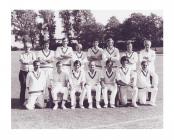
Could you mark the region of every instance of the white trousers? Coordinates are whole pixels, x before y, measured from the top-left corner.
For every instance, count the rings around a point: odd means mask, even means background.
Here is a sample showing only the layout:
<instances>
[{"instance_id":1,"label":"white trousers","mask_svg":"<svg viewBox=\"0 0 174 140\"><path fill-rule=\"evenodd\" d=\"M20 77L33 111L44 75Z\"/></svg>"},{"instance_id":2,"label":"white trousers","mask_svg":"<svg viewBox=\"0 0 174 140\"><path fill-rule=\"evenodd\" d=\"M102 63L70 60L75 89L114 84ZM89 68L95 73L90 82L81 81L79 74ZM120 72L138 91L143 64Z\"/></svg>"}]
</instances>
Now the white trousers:
<instances>
[{"instance_id":1,"label":"white trousers","mask_svg":"<svg viewBox=\"0 0 174 140\"><path fill-rule=\"evenodd\" d=\"M85 87L82 91L81 86L73 86L71 91L70 92L71 102L71 106L76 106L76 95L75 94L76 92L80 92L81 93L80 96L80 105L83 105L83 102L86 95L86 91Z\"/></svg>"},{"instance_id":2,"label":"white trousers","mask_svg":"<svg viewBox=\"0 0 174 140\"><path fill-rule=\"evenodd\" d=\"M157 94L158 90L158 88L156 87L154 88L149 88L139 89L138 91L138 95L140 103L141 104L146 104L146 100L148 92L151 92L151 98L150 102L153 104L155 104Z\"/></svg>"},{"instance_id":3,"label":"white trousers","mask_svg":"<svg viewBox=\"0 0 174 140\"><path fill-rule=\"evenodd\" d=\"M33 93L29 94L28 101L27 100L26 108L29 110L31 110L35 108L35 104L37 104L39 107L44 108L44 100L43 93L41 92L37 93Z\"/></svg>"},{"instance_id":4,"label":"white trousers","mask_svg":"<svg viewBox=\"0 0 174 140\"><path fill-rule=\"evenodd\" d=\"M68 91L67 87L65 87L61 85L57 85L52 88L52 93L51 91L52 95L53 101L57 101L58 99L58 95L64 94L63 95L63 100L67 100L68 95Z\"/></svg>"},{"instance_id":5,"label":"white trousers","mask_svg":"<svg viewBox=\"0 0 174 140\"><path fill-rule=\"evenodd\" d=\"M114 105L115 104L115 100L117 92L117 85L115 84L106 84L104 89L102 89L102 92L104 100L105 105L109 104L108 103L108 91L111 91L110 102L111 105Z\"/></svg>"},{"instance_id":6,"label":"white trousers","mask_svg":"<svg viewBox=\"0 0 174 140\"><path fill-rule=\"evenodd\" d=\"M125 105L127 104L127 100L128 94L130 94L132 99L132 104L136 104L138 93L138 88L136 87L132 88L127 86L120 86L120 94L121 102L124 106Z\"/></svg>"},{"instance_id":7,"label":"white trousers","mask_svg":"<svg viewBox=\"0 0 174 140\"><path fill-rule=\"evenodd\" d=\"M100 101L101 93L101 87L98 83L97 85L92 85L94 86L88 85L85 86L87 91L87 93L88 103L92 103L92 98L91 91L95 91L96 93L96 101L99 102Z\"/></svg>"},{"instance_id":8,"label":"white trousers","mask_svg":"<svg viewBox=\"0 0 174 140\"><path fill-rule=\"evenodd\" d=\"M46 99L49 99L49 93L48 88L50 84L50 79L52 78L53 74L53 68L41 68L41 70L43 70L45 74L46 78L46 84L44 90L44 95Z\"/></svg>"}]
</instances>

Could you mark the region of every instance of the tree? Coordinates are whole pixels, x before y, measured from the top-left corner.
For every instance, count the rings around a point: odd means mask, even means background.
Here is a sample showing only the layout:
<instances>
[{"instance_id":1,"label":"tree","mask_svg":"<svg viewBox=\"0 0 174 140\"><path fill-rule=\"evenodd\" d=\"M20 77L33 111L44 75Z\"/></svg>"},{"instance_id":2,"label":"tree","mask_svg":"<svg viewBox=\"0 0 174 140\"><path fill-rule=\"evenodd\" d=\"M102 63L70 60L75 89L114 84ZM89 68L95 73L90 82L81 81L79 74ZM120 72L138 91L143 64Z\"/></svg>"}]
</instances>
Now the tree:
<instances>
[{"instance_id":1,"label":"tree","mask_svg":"<svg viewBox=\"0 0 174 140\"><path fill-rule=\"evenodd\" d=\"M84 49L87 49L92 46L92 43L95 38L99 39L100 40L104 39L103 38L104 32L103 34L104 29L104 25L103 25L99 23L91 23L93 24L89 23L85 23L82 27L82 31L80 35L80 40L84 47Z\"/></svg>"},{"instance_id":2,"label":"tree","mask_svg":"<svg viewBox=\"0 0 174 140\"><path fill-rule=\"evenodd\" d=\"M71 11L69 10L63 10L59 12L59 14L60 18L62 18L63 32L68 39L72 38L70 37L72 32L72 28L71 17Z\"/></svg>"},{"instance_id":3,"label":"tree","mask_svg":"<svg viewBox=\"0 0 174 140\"><path fill-rule=\"evenodd\" d=\"M115 40L121 39L120 38L120 23L118 19L114 16L110 17L110 19L108 21L108 22L105 27L105 33L104 31L105 35L105 39L108 39L106 38L111 37Z\"/></svg>"},{"instance_id":4,"label":"tree","mask_svg":"<svg viewBox=\"0 0 174 140\"><path fill-rule=\"evenodd\" d=\"M23 38L24 44L26 40L26 36L28 36L30 39L33 47L33 49L35 45L36 35L38 32L36 24L36 20L37 14L32 10L15 10L11 12L11 26L13 27L12 32L16 36L21 36L19 37Z\"/></svg>"},{"instance_id":5,"label":"tree","mask_svg":"<svg viewBox=\"0 0 174 140\"><path fill-rule=\"evenodd\" d=\"M42 17L44 21L41 30L43 30L43 32L48 32L49 36L49 38L51 49L54 44L55 44L54 33L55 35L55 30L56 26L55 28L54 12L50 10L40 10L39 12L41 19ZM44 38L42 37L41 37L42 39L41 38L42 42ZM43 34L44 33L40 34L43 35Z\"/></svg>"}]
</instances>

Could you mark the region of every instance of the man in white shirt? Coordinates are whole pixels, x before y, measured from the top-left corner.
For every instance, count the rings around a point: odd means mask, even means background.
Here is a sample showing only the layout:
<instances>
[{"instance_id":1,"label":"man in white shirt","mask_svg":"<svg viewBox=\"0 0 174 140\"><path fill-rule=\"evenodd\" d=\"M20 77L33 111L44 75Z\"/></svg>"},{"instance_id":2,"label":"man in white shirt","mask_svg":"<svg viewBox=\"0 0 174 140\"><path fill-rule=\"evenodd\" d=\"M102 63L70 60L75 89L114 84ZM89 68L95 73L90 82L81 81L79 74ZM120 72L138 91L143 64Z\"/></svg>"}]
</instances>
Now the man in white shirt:
<instances>
[{"instance_id":1,"label":"man in white shirt","mask_svg":"<svg viewBox=\"0 0 174 140\"><path fill-rule=\"evenodd\" d=\"M96 67L97 70L101 71L102 69L102 57L103 49L99 47L99 42L96 38L93 42L93 46L92 47L88 49L87 55L88 61L95 61Z\"/></svg>"},{"instance_id":2,"label":"man in white shirt","mask_svg":"<svg viewBox=\"0 0 174 140\"><path fill-rule=\"evenodd\" d=\"M51 78L53 73L53 69L54 55L54 51L50 50L49 47L49 40L44 40L43 48L42 50L38 52L37 58L39 61L41 65L40 66L40 67L45 73L47 81L46 86L44 92L45 96L48 101L49 106L51 106L52 99L51 94L51 92L49 86L49 82Z\"/></svg>"},{"instance_id":3,"label":"man in white shirt","mask_svg":"<svg viewBox=\"0 0 174 140\"><path fill-rule=\"evenodd\" d=\"M74 69L70 72L69 79L69 84L68 89L70 90L71 104L71 109L75 109L76 105L76 94L74 93L78 92L82 93L80 95L80 108L84 109L82 108L84 108L83 103L86 93L86 89L84 88L85 80L85 73L80 69L81 65L80 61L78 60L77 59L74 63Z\"/></svg>"},{"instance_id":4,"label":"man in white shirt","mask_svg":"<svg viewBox=\"0 0 174 140\"><path fill-rule=\"evenodd\" d=\"M111 108L115 108L115 100L117 92L116 76L116 72L117 71L113 70L113 61L110 59L106 61L106 69L104 70L103 71L101 79L102 95L103 93L104 103L105 103L104 108L107 108L108 106L108 91L112 92L111 93L110 100L110 106Z\"/></svg>"},{"instance_id":5,"label":"man in white shirt","mask_svg":"<svg viewBox=\"0 0 174 140\"><path fill-rule=\"evenodd\" d=\"M81 68L83 71L86 70L87 66L86 67L87 61L88 63L87 57L85 53L85 52L82 51L82 46L83 48L82 44L76 43L76 47L75 45L76 49L76 50L77 51L73 52L72 64L73 66L73 63L77 60L79 60L81 63ZM72 65L71 67L73 67Z\"/></svg>"},{"instance_id":6,"label":"man in white shirt","mask_svg":"<svg viewBox=\"0 0 174 140\"><path fill-rule=\"evenodd\" d=\"M148 68L152 71L156 72L155 71L155 63L154 65L155 61L156 55L154 50L151 49L151 41L149 40L145 40L144 43L145 49L141 51L140 52L139 56L140 66L141 68L141 62L143 61L147 61L149 66Z\"/></svg>"},{"instance_id":7,"label":"man in white shirt","mask_svg":"<svg viewBox=\"0 0 174 140\"><path fill-rule=\"evenodd\" d=\"M131 41L127 41L127 45L126 48L127 48L126 52L124 52L122 56L127 56L128 60L129 58L129 63L128 64L130 68L134 71L138 70L137 69L136 67L137 67L138 58L138 54L137 53L133 51L133 47Z\"/></svg>"},{"instance_id":8,"label":"man in white shirt","mask_svg":"<svg viewBox=\"0 0 174 140\"><path fill-rule=\"evenodd\" d=\"M102 57L104 65L109 58L113 63L113 66L114 68L118 66L119 65L119 61L120 57L119 50L115 47L114 46L114 42L112 38L109 38L107 41L107 47L104 49Z\"/></svg>"},{"instance_id":9,"label":"man in white shirt","mask_svg":"<svg viewBox=\"0 0 174 140\"><path fill-rule=\"evenodd\" d=\"M131 94L132 100L132 106L134 107L138 107L136 103L137 100L138 90L136 86L137 77L136 73L131 70L128 65L129 61L127 57L126 56L122 56L124 57L121 57L120 62L122 66L119 68L117 68L117 83L120 87L121 104L123 105L127 105L127 98L128 94Z\"/></svg>"},{"instance_id":10,"label":"man in white shirt","mask_svg":"<svg viewBox=\"0 0 174 140\"><path fill-rule=\"evenodd\" d=\"M101 78L101 74L97 69L96 71L95 65L95 61L90 61L89 64L89 69L90 70L86 71L85 77L86 75L86 83L85 83L86 85L85 86L87 90L87 94L89 106L88 108L91 109L93 108L92 104L92 100L91 91L95 91L96 93L96 108L99 108L97 109L101 108L100 104L101 90L101 84L100 86Z\"/></svg>"},{"instance_id":11,"label":"man in white shirt","mask_svg":"<svg viewBox=\"0 0 174 140\"><path fill-rule=\"evenodd\" d=\"M148 69L148 62L146 61L142 61L141 64L141 70L138 71L137 76L137 82L138 90L139 100L140 104L146 104L146 99L148 92L151 92L151 97L150 102L149 104L153 106L157 105L155 103L158 90L158 76L155 72ZM152 83L151 85L150 77L152 77Z\"/></svg>"},{"instance_id":12,"label":"man in white shirt","mask_svg":"<svg viewBox=\"0 0 174 140\"><path fill-rule=\"evenodd\" d=\"M28 100L26 104L27 105L25 105L28 110L33 110L33 108L34 110L36 103L38 107L43 108L44 108L44 101L43 94L46 82L46 80L45 73L41 70L40 69L40 62L37 60L36 60L33 62L34 70L28 73L27 76L26 81L26 85L29 95Z\"/></svg>"},{"instance_id":13,"label":"man in white shirt","mask_svg":"<svg viewBox=\"0 0 174 140\"><path fill-rule=\"evenodd\" d=\"M58 61L62 61L63 68L68 74L71 70L71 61L73 56L73 52L72 48L68 46L68 40L67 38L63 38L62 41L62 46L57 48L56 53L55 51L55 56Z\"/></svg>"},{"instance_id":14,"label":"man in white shirt","mask_svg":"<svg viewBox=\"0 0 174 140\"><path fill-rule=\"evenodd\" d=\"M53 110L56 110L58 107L58 102L61 101L62 101L62 106L61 104L62 109L66 109L65 102L66 104L68 94L68 90L67 86L68 82L68 74L62 70L62 65L61 61L59 61L56 63L57 71L55 75L54 75L53 79L52 79L50 84L51 90L53 101L55 105L54 104ZM61 96L62 94L63 98L62 100L58 99L59 94Z\"/></svg>"},{"instance_id":15,"label":"man in white shirt","mask_svg":"<svg viewBox=\"0 0 174 140\"><path fill-rule=\"evenodd\" d=\"M20 63L20 67L19 78L21 88L20 89L20 105L23 106L25 101L25 97L26 85L26 80L27 74L28 72L33 70L33 61L36 60L36 56L35 53L31 52L30 50L32 46L32 44L28 42L27 41L24 45L25 52L23 52L20 56L20 60L19 58Z\"/></svg>"}]
</instances>

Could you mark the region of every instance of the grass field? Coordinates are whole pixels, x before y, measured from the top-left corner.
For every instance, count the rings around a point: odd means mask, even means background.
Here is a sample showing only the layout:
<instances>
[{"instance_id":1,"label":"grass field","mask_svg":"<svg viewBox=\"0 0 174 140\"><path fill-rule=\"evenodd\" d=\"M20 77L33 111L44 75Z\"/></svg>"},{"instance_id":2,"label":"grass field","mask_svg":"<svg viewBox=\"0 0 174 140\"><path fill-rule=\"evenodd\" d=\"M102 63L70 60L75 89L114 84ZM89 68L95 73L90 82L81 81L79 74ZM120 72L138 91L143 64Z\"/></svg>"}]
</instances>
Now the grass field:
<instances>
[{"instance_id":1,"label":"grass field","mask_svg":"<svg viewBox=\"0 0 174 140\"><path fill-rule=\"evenodd\" d=\"M159 54L156 59L156 70L159 77L159 91L157 97L157 106L155 107L146 106L142 106L136 109L131 107L119 107L112 109L111 108L98 110L94 108L91 110L87 109L81 110L83 109L70 110L72 109L63 110L59 109L55 111L48 109L37 109L32 111L28 111L20 108L18 103L19 93L19 82L18 78L19 68L19 60L18 62L20 52L11 52L11 92L11 128L16 129L23 129L36 128L49 129L54 128L52 129L61 128L59 129L65 128L82 129L87 128L96 129L94 128L101 129L121 128L126 129L137 129L154 128L159 129L163 128L163 55Z\"/></svg>"}]
</instances>

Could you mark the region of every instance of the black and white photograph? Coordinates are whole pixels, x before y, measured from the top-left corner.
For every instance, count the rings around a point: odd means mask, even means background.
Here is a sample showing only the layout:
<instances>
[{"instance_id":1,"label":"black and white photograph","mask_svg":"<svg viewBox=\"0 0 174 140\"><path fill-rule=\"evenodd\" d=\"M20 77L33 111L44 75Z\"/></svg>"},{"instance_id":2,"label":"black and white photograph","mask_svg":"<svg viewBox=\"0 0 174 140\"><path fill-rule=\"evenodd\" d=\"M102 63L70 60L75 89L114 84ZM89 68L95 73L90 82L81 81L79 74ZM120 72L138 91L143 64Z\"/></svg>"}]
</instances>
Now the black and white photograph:
<instances>
[{"instance_id":1,"label":"black and white photograph","mask_svg":"<svg viewBox=\"0 0 174 140\"><path fill-rule=\"evenodd\" d=\"M11 107L11 129L163 129L163 31L163 10L156 9L156 10L116 10L71 9L36 9L23 9L11 9Z\"/></svg>"}]
</instances>

